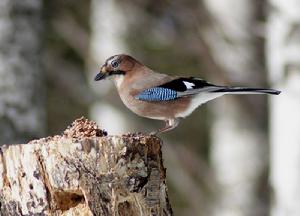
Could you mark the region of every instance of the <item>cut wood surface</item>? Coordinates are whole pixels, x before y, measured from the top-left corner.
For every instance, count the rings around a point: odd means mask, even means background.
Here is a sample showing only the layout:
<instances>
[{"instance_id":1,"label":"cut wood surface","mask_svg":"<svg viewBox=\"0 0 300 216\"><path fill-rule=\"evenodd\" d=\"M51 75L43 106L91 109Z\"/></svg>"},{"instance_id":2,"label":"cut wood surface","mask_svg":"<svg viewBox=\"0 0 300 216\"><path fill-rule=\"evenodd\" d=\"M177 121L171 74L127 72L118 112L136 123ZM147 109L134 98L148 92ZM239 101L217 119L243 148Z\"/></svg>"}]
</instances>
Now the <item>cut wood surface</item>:
<instances>
[{"instance_id":1,"label":"cut wood surface","mask_svg":"<svg viewBox=\"0 0 300 216\"><path fill-rule=\"evenodd\" d=\"M77 120L60 136L55 136L32 141L27 144L5 145L0 148L0 215L105 215L172 215L172 210L168 199L166 181L166 173L162 163L161 140L156 137L139 134L128 134L120 136L108 136L105 131L99 129L95 123L82 118Z\"/></svg>"}]
</instances>

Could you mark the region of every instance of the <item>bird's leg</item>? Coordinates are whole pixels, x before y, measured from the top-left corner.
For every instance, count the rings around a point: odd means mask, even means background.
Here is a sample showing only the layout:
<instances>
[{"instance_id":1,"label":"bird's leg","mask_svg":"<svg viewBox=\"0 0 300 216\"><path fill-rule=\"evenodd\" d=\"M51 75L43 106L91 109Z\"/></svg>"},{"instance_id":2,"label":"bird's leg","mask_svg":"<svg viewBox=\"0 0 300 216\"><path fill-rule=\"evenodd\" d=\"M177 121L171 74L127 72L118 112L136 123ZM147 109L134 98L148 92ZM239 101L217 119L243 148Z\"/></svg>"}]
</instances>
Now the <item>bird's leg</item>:
<instances>
[{"instance_id":1,"label":"bird's leg","mask_svg":"<svg viewBox=\"0 0 300 216\"><path fill-rule=\"evenodd\" d=\"M171 130L178 126L179 122L180 122L180 118L174 118L176 119L171 119L165 120L165 127L162 128L156 131L151 132L150 135L156 135L160 133L166 132Z\"/></svg>"}]
</instances>

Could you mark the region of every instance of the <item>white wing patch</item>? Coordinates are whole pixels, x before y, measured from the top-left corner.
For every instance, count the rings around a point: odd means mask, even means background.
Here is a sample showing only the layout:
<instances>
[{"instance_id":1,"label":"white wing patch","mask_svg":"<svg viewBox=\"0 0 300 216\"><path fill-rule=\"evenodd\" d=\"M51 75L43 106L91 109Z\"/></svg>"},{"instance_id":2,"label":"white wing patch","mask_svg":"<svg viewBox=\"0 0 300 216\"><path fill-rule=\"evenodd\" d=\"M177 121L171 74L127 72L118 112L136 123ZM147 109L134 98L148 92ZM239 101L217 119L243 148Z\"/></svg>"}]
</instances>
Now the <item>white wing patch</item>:
<instances>
[{"instance_id":1,"label":"white wing patch","mask_svg":"<svg viewBox=\"0 0 300 216\"><path fill-rule=\"evenodd\" d=\"M187 89L194 89L192 88L196 85L195 84L190 82L184 81L183 82L185 85Z\"/></svg>"}]
</instances>

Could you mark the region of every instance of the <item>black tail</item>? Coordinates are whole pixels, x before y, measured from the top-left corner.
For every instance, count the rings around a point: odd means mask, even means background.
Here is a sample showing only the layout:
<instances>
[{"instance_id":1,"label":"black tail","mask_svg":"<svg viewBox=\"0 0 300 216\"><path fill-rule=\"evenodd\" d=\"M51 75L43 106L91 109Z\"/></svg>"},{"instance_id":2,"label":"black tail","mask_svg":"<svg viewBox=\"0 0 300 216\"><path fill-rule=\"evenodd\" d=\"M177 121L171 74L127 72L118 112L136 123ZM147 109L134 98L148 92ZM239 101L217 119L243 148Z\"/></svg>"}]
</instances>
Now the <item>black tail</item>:
<instances>
[{"instance_id":1,"label":"black tail","mask_svg":"<svg viewBox=\"0 0 300 216\"><path fill-rule=\"evenodd\" d=\"M277 90L271 89L258 88L246 87L219 87L221 88L211 91L214 92L220 92L236 94L267 94L278 95L282 92Z\"/></svg>"}]
</instances>

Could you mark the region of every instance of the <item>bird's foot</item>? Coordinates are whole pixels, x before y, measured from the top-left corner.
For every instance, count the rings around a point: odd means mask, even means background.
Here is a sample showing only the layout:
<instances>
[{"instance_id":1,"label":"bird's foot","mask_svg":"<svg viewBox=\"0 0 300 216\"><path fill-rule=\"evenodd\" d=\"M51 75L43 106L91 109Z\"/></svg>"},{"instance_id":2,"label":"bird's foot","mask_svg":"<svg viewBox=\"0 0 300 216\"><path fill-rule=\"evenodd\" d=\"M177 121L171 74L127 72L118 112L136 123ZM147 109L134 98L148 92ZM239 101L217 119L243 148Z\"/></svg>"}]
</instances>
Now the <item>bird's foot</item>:
<instances>
[{"instance_id":1,"label":"bird's foot","mask_svg":"<svg viewBox=\"0 0 300 216\"><path fill-rule=\"evenodd\" d=\"M150 135L152 135L157 136L157 135L171 130L175 128L179 124L180 118L176 118L174 119L166 120L165 122L166 124L164 125L166 126L158 130L151 132Z\"/></svg>"}]
</instances>

